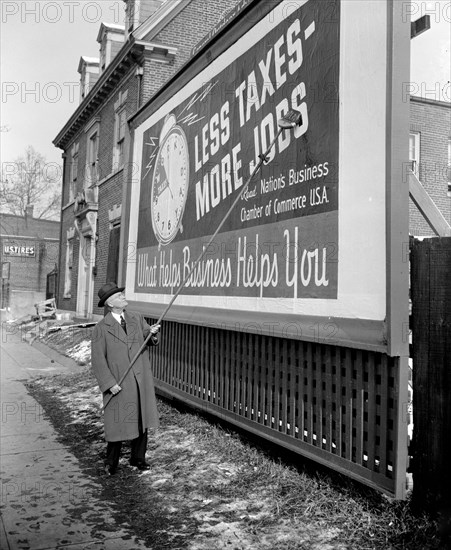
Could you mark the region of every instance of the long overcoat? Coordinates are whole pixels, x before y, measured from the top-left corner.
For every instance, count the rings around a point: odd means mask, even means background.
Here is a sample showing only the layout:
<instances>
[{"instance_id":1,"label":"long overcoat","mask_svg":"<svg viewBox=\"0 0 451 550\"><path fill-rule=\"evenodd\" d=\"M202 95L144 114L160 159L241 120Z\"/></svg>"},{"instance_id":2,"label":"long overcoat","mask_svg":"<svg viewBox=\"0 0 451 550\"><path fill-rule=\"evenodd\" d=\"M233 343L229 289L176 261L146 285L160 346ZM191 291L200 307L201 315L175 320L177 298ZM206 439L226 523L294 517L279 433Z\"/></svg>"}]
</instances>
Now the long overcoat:
<instances>
[{"instance_id":1,"label":"long overcoat","mask_svg":"<svg viewBox=\"0 0 451 550\"><path fill-rule=\"evenodd\" d=\"M121 391L111 398L104 411L104 420L105 438L107 442L122 441L134 439L139 436L138 419L138 407L141 407L142 429L160 426L148 349L145 348L121 384ZM149 333L150 327L141 316L125 311L124 316L127 325L127 334L109 312L96 326L93 332L91 349L92 361L92 369L96 377L105 402L106 398L112 395L108 390L118 382L129 366L131 361ZM149 345L158 345L158 336L150 336Z\"/></svg>"}]
</instances>

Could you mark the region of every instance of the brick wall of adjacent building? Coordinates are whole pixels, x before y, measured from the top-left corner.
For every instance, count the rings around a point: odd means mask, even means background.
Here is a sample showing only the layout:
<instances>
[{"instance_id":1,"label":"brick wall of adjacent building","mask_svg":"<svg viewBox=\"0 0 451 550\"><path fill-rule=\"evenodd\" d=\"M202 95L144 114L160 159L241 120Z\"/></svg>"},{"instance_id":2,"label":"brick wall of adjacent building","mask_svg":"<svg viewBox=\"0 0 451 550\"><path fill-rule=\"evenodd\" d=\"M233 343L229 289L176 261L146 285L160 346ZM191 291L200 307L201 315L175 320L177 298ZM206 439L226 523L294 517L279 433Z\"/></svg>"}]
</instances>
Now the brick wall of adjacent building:
<instances>
[{"instance_id":1,"label":"brick wall of adjacent building","mask_svg":"<svg viewBox=\"0 0 451 550\"><path fill-rule=\"evenodd\" d=\"M97 308L98 301L97 296L98 291L102 285L106 283L106 279L111 228L109 217L109 211L122 204L122 193L123 171L120 171L109 180L99 187L99 205L100 205L97 224L98 238L96 249L96 262L97 273L94 284L94 305L93 314L103 314L103 308Z\"/></svg>"},{"instance_id":2,"label":"brick wall of adjacent building","mask_svg":"<svg viewBox=\"0 0 451 550\"><path fill-rule=\"evenodd\" d=\"M144 74L143 93L143 102L145 102L184 65L189 58L191 50L206 34L213 27L218 23L223 15L237 4L239 0L217 0L213 2L205 2L205 0L192 0L176 17L151 40L158 43L177 47L178 51L174 60L168 64L162 64L151 60L147 61Z\"/></svg>"},{"instance_id":3,"label":"brick wall of adjacent building","mask_svg":"<svg viewBox=\"0 0 451 550\"><path fill-rule=\"evenodd\" d=\"M59 221L42 220L28 216L18 216L7 214L0 214L0 256L2 264L2 271L5 276L9 270L9 278L3 281L2 290L6 293L2 298L2 306L7 307L14 317L35 313L34 304L46 298L47 275L53 271L58 262L60 225ZM11 252L9 247L18 247L23 249L19 256ZM3 264L6 264L4 273Z\"/></svg>"},{"instance_id":4,"label":"brick wall of adjacent building","mask_svg":"<svg viewBox=\"0 0 451 550\"><path fill-rule=\"evenodd\" d=\"M74 223L73 208L70 206L62 211L61 228L61 235L62 235L60 247L59 272L59 280L57 298L57 307L64 310L72 311L76 310L77 279L76 275L78 271L79 245L80 242L77 234L75 231L73 242L73 258L72 275L71 294L70 298L64 297L65 277L66 270L67 242L67 231L74 228Z\"/></svg>"},{"instance_id":5,"label":"brick wall of adjacent building","mask_svg":"<svg viewBox=\"0 0 451 550\"><path fill-rule=\"evenodd\" d=\"M423 186L440 210L447 221L451 224L451 198L448 192L448 141L451 136L451 104L413 97L410 103L410 131L420 133L420 155L419 178ZM435 235L415 205L410 200L410 234L417 236L431 236Z\"/></svg>"},{"instance_id":6,"label":"brick wall of adjacent building","mask_svg":"<svg viewBox=\"0 0 451 550\"><path fill-rule=\"evenodd\" d=\"M10 263L10 280L11 290L46 292L46 281L47 274L53 271L58 260L59 244L58 238L41 240L39 239L12 237L0 237L2 252L2 263L6 262ZM34 255L30 257L24 256L15 256L3 254L4 246L12 245L16 246L30 248L34 248Z\"/></svg>"}]
</instances>

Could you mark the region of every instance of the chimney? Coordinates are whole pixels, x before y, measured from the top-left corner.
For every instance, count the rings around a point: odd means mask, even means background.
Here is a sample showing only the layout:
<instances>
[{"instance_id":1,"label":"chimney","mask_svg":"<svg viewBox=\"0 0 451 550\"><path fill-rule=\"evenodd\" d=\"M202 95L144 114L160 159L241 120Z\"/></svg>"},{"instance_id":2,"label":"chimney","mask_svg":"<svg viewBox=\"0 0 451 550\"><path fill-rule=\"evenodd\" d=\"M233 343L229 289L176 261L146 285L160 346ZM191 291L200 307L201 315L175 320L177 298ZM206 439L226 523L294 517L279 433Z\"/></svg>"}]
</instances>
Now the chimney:
<instances>
[{"instance_id":1,"label":"chimney","mask_svg":"<svg viewBox=\"0 0 451 550\"><path fill-rule=\"evenodd\" d=\"M125 31L124 27L116 24L106 23L101 23L97 38L97 40L100 46L100 59L99 74L102 74L106 68L123 46Z\"/></svg>"},{"instance_id":2,"label":"chimney","mask_svg":"<svg viewBox=\"0 0 451 550\"><path fill-rule=\"evenodd\" d=\"M155 13L161 7L165 0L124 0L125 4L126 20L126 25L125 29L126 33L126 38L145 21Z\"/></svg>"},{"instance_id":3,"label":"chimney","mask_svg":"<svg viewBox=\"0 0 451 550\"><path fill-rule=\"evenodd\" d=\"M93 88L99 77L99 59L82 56L79 62L78 71L80 74L80 103L87 96L92 88Z\"/></svg>"},{"instance_id":4,"label":"chimney","mask_svg":"<svg viewBox=\"0 0 451 550\"><path fill-rule=\"evenodd\" d=\"M25 217L33 218L33 215L34 205L27 205L25 209Z\"/></svg>"}]
</instances>

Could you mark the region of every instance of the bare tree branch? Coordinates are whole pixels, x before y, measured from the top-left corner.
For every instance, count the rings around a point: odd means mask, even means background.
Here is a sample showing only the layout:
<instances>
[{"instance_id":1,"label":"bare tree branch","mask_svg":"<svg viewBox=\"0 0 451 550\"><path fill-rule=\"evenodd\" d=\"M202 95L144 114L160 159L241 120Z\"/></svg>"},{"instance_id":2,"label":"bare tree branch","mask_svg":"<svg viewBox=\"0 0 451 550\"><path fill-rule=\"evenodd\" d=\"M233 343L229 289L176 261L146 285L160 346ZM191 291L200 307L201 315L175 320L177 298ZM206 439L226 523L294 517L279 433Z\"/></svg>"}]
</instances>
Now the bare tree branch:
<instances>
[{"instance_id":1,"label":"bare tree branch","mask_svg":"<svg viewBox=\"0 0 451 550\"><path fill-rule=\"evenodd\" d=\"M2 210L17 215L25 216L28 207L34 206L34 217L43 219L59 217L62 171L61 167L53 163L48 163L44 157L30 145L26 149L23 156L18 157L12 162L3 163L0 187L0 206Z\"/></svg>"}]
</instances>

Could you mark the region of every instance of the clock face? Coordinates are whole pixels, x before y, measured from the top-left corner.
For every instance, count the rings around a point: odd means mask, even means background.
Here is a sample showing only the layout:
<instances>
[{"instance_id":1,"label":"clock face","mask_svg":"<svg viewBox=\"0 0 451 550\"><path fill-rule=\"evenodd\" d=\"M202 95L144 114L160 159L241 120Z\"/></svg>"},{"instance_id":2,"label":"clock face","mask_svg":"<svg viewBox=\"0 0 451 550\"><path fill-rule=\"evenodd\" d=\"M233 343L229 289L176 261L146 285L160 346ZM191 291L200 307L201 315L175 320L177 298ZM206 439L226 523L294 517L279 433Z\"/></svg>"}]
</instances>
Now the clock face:
<instances>
[{"instance_id":1,"label":"clock face","mask_svg":"<svg viewBox=\"0 0 451 550\"><path fill-rule=\"evenodd\" d=\"M173 240L179 229L182 230L181 223L187 196L189 177L189 160L187 139L182 129L178 126L174 126L163 139L156 158L151 191L151 204L152 224L155 235L161 244L168 244Z\"/></svg>"}]
</instances>

